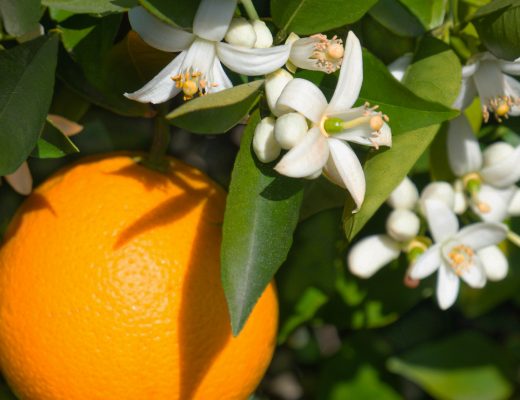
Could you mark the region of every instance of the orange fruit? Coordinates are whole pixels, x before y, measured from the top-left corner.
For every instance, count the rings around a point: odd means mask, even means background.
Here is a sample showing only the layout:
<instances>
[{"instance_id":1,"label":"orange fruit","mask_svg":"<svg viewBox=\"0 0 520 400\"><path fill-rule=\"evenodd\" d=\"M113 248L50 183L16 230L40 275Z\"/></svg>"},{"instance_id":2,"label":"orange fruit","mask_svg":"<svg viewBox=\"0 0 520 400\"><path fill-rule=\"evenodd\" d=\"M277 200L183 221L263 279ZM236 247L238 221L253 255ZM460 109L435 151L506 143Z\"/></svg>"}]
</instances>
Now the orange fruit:
<instances>
[{"instance_id":1,"label":"orange fruit","mask_svg":"<svg viewBox=\"0 0 520 400\"><path fill-rule=\"evenodd\" d=\"M258 384L270 361L274 347L278 313L275 290L272 284L263 293L244 329L238 337L232 337L229 317L220 278L219 252L225 197L225 192L201 172L176 160L170 159L171 173L161 174L137 164L130 153L115 154L88 158L55 174L29 196L9 226L0 254L0 366L11 387L21 399L40 400L131 400L246 399Z\"/></svg>"}]
</instances>

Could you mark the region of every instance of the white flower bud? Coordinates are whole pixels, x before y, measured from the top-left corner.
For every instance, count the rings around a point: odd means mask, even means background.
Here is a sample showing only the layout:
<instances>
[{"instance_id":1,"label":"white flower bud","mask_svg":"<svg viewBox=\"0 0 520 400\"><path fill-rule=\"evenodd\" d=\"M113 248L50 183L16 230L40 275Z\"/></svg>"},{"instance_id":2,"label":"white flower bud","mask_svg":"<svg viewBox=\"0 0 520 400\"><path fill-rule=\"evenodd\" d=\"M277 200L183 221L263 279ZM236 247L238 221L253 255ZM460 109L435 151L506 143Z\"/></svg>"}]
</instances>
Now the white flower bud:
<instances>
[{"instance_id":1,"label":"white flower bud","mask_svg":"<svg viewBox=\"0 0 520 400\"><path fill-rule=\"evenodd\" d=\"M418 200L419 196L418 191L414 183L406 176L401 183L396 187L387 200L387 202L392 208L396 209L400 209L400 208L412 210L415 206Z\"/></svg>"},{"instance_id":2,"label":"white flower bud","mask_svg":"<svg viewBox=\"0 0 520 400\"><path fill-rule=\"evenodd\" d=\"M266 117L258 124L255 130L253 140L253 150L260 161L267 163L276 159L279 155L281 151L281 148L274 136L275 119L271 117Z\"/></svg>"},{"instance_id":3,"label":"white flower bud","mask_svg":"<svg viewBox=\"0 0 520 400\"><path fill-rule=\"evenodd\" d=\"M406 242L416 237L419 232L420 226L420 220L414 212L406 209L396 209L391 212L386 222L386 229L389 236L399 242Z\"/></svg>"},{"instance_id":4,"label":"white flower bud","mask_svg":"<svg viewBox=\"0 0 520 400\"><path fill-rule=\"evenodd\" d=\"M464 185L462 180L458 179L453 183L454 195L454 212L459 215L464 213L468 206L466 196L464 192Z\"/></svg>"},{"instance_id":5,"label":"white flower bud","mask_svg":"<svg viewBox=\"0 0 520 400\"><path fill-rule=\"evenodd\" d=\"M495 246L488 246L477 251L478 257L483 267L487 277L491 281L499 281L503 279L507 276L508 270L508 263L507 259L499 247Z\"/></svg>"},{"instance_id":6,"label":"white flower bud","mask_svg":"<svg viewBox=\"0 0 520 400\"><path fill-rule=\"evenodd\" d=\"M281 93L285 87L293 78L292 74L284 69L279 69L267 75L265 81L265 90L267 102L270 109L272 113L276 116L281 116L283 113L283 111L277 108L276 104Z\"/></svg>"},{"instance_id":7,"label":"white flower bud","mask_svg":"<svg viewBox=\"0 0 520 400\"><path fill-rule=\"evenodd\" d=\"M425 201L428 200L433 199L444 202L452 211L454 208L454 191L451 185L446 182L432 182L424 188L421 194L420 199L420 210L423 215L425 215Z\"/></svg>"},{"instance_id":8,"label":"white flower bud","mask_svg":"<svg viewBox=\"0 0 520 400\"><path fill-rule=\"evenodd\" d=\"M484 167L489 167L489 166L497 164L501 162L510 155L514 151L514 147L509 144L505 142L498 142L489 146L483 151L483 155Z\"/></svg>"},{"instance_id":9,"label":"white flower bud","mask_svg":"<svg viewBox=\"0 0 520 400\"><path fill-rule=\"evenodd\" d=\"M268 48L272 46L273 42L273 37L271 32L264 21L260 20L255 20L251 22L254 30L256 34L256 40L254 44L254 48Z\"/></svg>"},{"instance_id":10,"label":"white flower bud","mask_svg":"<svg viewBox=\"0 0 520 400\"><path fill-rule=\"evenodd\" d=\"M233 18L230 24L227 32L224 39L227 43L235 45L249 48L253 48L254 45L257 39L255 31L251 23L244 18L240 17L236 18Z\"/></svg>"},{"instance_id":11,"label":"white flower bud","mask_svg":"<svg viewBox=\"0 0 520 400\"><path fill-rule=\"evenodd\" d=\"M520 216L520 189L516 188L513 196L509 204L508 210L508 214L512 216Z\"/></svg>"},{"instance_id":12,"label":"white flower bud","mask_svg":"<svg viewBox=\"0 0 520 400\"><path fill-rule=\"evenodd\" d=\"M275 138L283 150L284 149L289 150L301 141L308 131L308 126L305 117L298 113L294 112L292 113L284 114L276 120L274 131Z\"/></svg>"}]
</instances>

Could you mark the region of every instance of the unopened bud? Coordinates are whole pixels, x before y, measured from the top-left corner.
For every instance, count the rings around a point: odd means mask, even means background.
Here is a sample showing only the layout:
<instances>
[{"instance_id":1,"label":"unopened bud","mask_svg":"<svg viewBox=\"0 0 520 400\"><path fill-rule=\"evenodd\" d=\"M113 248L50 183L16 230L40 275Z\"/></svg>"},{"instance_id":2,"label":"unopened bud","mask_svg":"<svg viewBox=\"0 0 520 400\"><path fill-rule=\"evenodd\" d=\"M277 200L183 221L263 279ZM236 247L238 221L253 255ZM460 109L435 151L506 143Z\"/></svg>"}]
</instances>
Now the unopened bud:
<instances>
[{"instance_id":1,"label":"unopened bud","mask_svg":"<svg viewBox=\"0 0 520 400\"><path fill-rule=\"evenodd\" d=\"M272 46L273 42L273 37L271 32L264 21L260 20L255 20L251 22L256 35L256 40L254 44L254 48L268 48Z\"/></svg>"},{"instance_id":2,"label":"unopened bud","mask_svg":"<svg viewBox=\"0 0 520 400\"><path fill-rule=\"evenodd\" d=\"M387 200L387 202L392 208L397 209L401 208L406 209L412 210L415 206L419 198L419 194L417 189L414 183L406 176L401 183L396 187Z\"/></svg>"},{"instance_id":3,"label":"unopened bud","mask_svg":"<svg viewBox=\"0 0 520 400\"><path fill-rule=\"evenodd\" d=\"M406 242L416 237L419 232L420 226L420 220L414 212L404 209L398 209L392 211L387 220L386 225L386 229L389 236L399 242Z\"/></svg>"},{"instance_id":4,"label":"unopened bud","mask_svg":"<svg viewBox=\"0 0 520 400\"><path fill-rule=\"evenodd\" d=\"M279 69L267 75L265 81L265 89L267 102L270 109L272 113L276 116L280 116L284 113L282 111L276 108L276 104L281 93L285 87L293 78L293 77L289 72L284 69Z\"/></svg>"},{"instance_id":5,"label":"unopened bud","mask_svg":"<svg viewBox=\"0 0 520 400\"><path fill-rule=\"evenodd\" d=\"M306 134L308 130L308 126L305 117L298 113L289 113L283 115L276 120L274 131L275 137L281 148L288 150L290 149L300 142Z\"/></svg>"},{"instance_id":6,"label":"unopened bud","mask_svg":"<svg viewBox=\"0 0 520 400\"><path fill-rule=\"evenodd\" d=\"M253 150L260 161L267 163L276 159L279 155L281 151L281 148L274 136L275 119L271 117L266 117L258 124L255 130L253 140Z\"/></svg>"},{"instance_id":7,"label":"unopened bud","mask_svg":"<svg viewBox=\"0 0 520 400\"><path fill-rule=\"evenodd\" d=\"M488 167L500 163L512 153L514 152L514 147L509 144L505 142L498 142L489 146L483 151L484 167Z\"/></svg>"},{"instance_id":8,"label":"unopened bud","mask_svg":"<svg viewBox=\"0 0 520 400\"><path fill-rule=\"evenodd\" d=\"M420 205L421 211L425 216L425 201L428 200L433 199L444 202L449 209L454 210L454 191L451 185L446 182L432 182L424 188L421 194L420 199Z\"/></svg>"},{"instance_id":9,"label":"unopened bud","mask_svg":"<svg viewBox=\"0 0 520 400\"><path fill-rule=\"evenodd\" d=\"M230 24L227 32L224 38L226 42L231 44L248 48L253 48L257 39L256 35L255 30L249 21L241 17L233 18Z\"/></svg>"}]
</instances>

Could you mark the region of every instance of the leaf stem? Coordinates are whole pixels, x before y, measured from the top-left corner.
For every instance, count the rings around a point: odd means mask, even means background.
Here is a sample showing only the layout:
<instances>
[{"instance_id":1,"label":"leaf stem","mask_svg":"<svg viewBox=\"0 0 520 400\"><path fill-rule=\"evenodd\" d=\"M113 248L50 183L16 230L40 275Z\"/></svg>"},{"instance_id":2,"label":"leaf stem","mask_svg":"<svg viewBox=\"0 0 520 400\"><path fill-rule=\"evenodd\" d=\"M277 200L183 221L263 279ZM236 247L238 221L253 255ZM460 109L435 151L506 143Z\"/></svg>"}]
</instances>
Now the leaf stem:
<instances>
[{"instance_id":1,"label":"leaf stem","mask_svg":"<svg viewBox=\"0 0 520 400\"><path fill-rule=\"evenodd\" d=\"M252 2L252 0L241 0L241 2L250 20L259 20L260 18Z\"/></svg>"},{"instance_id":2,"label":"leaf stem","mask_svg":"<svg viewBox=\"0 0 520 400\"><path fill-rule=\"evenodd\" d=\"M507 235L507 239L518 247L520 247L520 235L510 230L509 230Z\"/></svg>"},{"instance_id":3,"label":"leaf stem","mask_svg":"<svg viewBox=\"0 0 520 400\"><path fill-rule=\"evenodd\" d=\"M166 161L165 156L167 151L170 138L170 128L165 118L166 110L165 105L162 104L158 106L158 112L154 120L154 134L152 143L149 154L142 162L142 163L148 167L164 172L168 164Z\"/></svg>"}]
</instances>

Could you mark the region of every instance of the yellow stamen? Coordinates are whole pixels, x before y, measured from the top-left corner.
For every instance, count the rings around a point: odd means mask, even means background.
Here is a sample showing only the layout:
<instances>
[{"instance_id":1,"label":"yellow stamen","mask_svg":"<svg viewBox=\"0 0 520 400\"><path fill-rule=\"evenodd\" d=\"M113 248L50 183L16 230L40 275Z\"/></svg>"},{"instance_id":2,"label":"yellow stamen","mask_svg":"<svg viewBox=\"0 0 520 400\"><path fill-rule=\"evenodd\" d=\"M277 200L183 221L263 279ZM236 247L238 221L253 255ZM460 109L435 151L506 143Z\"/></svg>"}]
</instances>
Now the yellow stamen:
<instances>
[{"instance_id":1,"label":"yellow stamen","mask_svg":"<svg viewBox=\"0 0 520 400\"><path fill-rule=\"evenodd\" d=\"M460 244L461 245L454 246L448 254L449 261L450 265L454 271L458 276L462 275L465 272L472 266L474 253L470 247Z\"/></svg>"}]
</instances>

